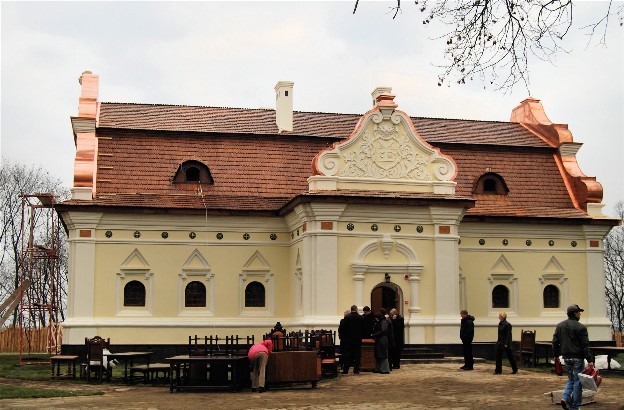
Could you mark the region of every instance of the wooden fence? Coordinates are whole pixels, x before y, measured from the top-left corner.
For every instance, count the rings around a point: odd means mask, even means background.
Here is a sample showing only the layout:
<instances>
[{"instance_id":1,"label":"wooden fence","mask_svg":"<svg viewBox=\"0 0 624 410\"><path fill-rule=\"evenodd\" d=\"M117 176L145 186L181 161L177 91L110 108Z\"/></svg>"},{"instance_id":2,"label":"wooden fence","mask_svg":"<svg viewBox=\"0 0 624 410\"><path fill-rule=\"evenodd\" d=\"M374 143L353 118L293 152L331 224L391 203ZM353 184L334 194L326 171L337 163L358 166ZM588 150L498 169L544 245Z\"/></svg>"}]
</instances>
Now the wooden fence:
<instances>
[{"instance_id":1,"label":"wooden fence","mask_svg":"<svg viewBox=\"0 0 624 410\"><path fill-rule=\"evenodd\" d=\"M36 329L26 329L24 336L24 345L22 350L24 352L48 353L49 337L49 327L44 328ZM0 352L20 352L20 334L23 330L18 327L5 327L0 332Z\"/></svg>"}]
</instances>

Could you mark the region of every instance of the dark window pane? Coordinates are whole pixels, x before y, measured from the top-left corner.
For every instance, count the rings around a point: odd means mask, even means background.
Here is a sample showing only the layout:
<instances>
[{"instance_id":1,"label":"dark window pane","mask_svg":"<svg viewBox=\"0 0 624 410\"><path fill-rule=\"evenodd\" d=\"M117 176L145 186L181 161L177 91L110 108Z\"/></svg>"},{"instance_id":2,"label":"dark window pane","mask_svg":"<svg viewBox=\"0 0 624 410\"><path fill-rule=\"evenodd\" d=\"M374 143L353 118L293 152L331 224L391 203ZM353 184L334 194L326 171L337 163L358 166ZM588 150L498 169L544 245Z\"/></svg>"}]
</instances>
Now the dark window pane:
<instances>
[{"instance_id":1,"label":"dark window pane","mask_svg":"<svg viewBox=\"0 0 624 410\"><path fill-rule=\"evenodd\" d=\"M509 308L509 291L507 287L503 285L496 285L492 291L492 308Z\"/></svg>"},{"instance_id":2,"label":"dark window pane","mask_svg":"<svg viewBox=\"0 0 624 410\"><path fill-rule=\"evenodd\" d=\"M196 281L192 281L186 286L185 291L185 307L206 307L206 289L205 285L200 282Z\"/></svg>"},{"instance_id":3,"label":"dark window pane","mask_svg":"<svg viewBox=\"0 0 624 410\"><path fill-rule=\"evenodd\" d=\"M185 178L186 176L186 181L190 181L195 182L200 181L200 170L196 167L190 167L186 169Z\"/></svg>"},{"instance_id":4,"label":"dark window pane","mask_svg":"<svg viewBox=\"0 0 624 410\"><path fill-rule=\"evenodd\" d=\"M248 284L245 290L245 307L265 307L265 290L264 286L260 283L255 281Z\"/></svg>"},{"instance_id":5,"label":"dark window pane","mask_svg":"<svg viewBox=\"0 0 624 410\"><path fill-rule=\"evenodd\" d=\"M543 298L544 308L560 308L559 293L559 288L554 285L547 285L544 289L543 294Z\"/></svg>"},{"instance_id":6,"label":"dark window pane","mask_svg":"<svg viewBox=\"0 0 624 410\"><path fill-rule=\"evenodd\" d=\"M127 283L124 288L124 306L145 306L145 296L146 294L144 285L138 281L134 280Z\"/></svg>"},{"instance_id":7,"label":"dark window pane","mask_svg":"<svg viewBox=\"0 0 624 410\"><path fill-rule=\"evenodd\" d=\"M484 192L497 192L497 181L493 179L485 179L484 181L483 188Z\"/></svg>"}]
</instances>

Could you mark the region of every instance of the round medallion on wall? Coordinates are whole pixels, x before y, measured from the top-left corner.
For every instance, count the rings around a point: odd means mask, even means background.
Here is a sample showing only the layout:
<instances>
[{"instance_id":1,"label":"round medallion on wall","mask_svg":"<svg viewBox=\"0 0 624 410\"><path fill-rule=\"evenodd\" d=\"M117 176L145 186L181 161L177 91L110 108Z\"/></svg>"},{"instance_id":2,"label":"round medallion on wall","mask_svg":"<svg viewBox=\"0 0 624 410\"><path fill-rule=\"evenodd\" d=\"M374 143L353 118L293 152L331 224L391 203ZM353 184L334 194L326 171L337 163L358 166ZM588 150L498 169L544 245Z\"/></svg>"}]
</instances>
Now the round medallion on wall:
<instances>
[{"instance_id":1,"label":"round medallion on wall","mask_svg":"<svg viewBox=\"0 0 624 410\"><path fill-rule=\"evenodd\" d=\"M273 234L270 234L270 238L271 240L275 240L277 239L277 235L275 233L271 233Z\"/></svg>"},{"instance_id":2,"label":"round medallion on wall","mask_svg":"<svg viewBox=\"0 0 624 410\"><path fill-rule=\"evenodd\" d=\"M243 236L244 240L249 240L250 236L248 233L245 233Z\"/></svg>"},{"instance_id":3,"label":"round medallion on wall","mask_svg":"<svg viewBox=\"0 0 624 410\"><path fill-rule=\"evenodd\" d=\"M169 235L168 236L168 232L163 232L162 231L161 236L163 239L167 239Z\"/></svg>"},{"instance_id":4,"label":"round medallion on wall","mask_svg":"<svg viewBox=\"0 0 624 410\"><path fill-rule=\"evenodd\" d=\"M550 245L548 246L554 246L555 242L553 240L549 240L548 244Z\"/></svg>"},{"instance_id":5,"label":"round medallion on wall","mask_svg":"<svg viewBox=\"0 0 624 410\"><path fill-rule=\"evenodd\" d=\"M479 239L479 243L480 245L484 245L485 244L485 240L483 239Z\"/></svg>"},{"instance_id":6,"label":"round medallion on wall","mask_svg":"<svg viewBox=\"0 0 624 410\"><path fill-rule=\"evenodd\" d=\"M189 234L189 238L194 239L196 238L196 233L194 232L190 232Z\"/></svg>"},{"instance_id":7,"label":"round medallion on wall","mask_svg":"<svg viewBox=\"0 0 624 410\"><path fill-rule=\"evenodd\" d=\"M135 239L136 238L140 238L141 234L141 232L139 231L135 231L133 235Z\"/></svg>"},{"instance_id":8,"label":"round medallion on wall","mask_svg":"<svg viewBox=\"0 0 624 410\"><path fill-rule=\"evenodd\" d=\"M424 230L423 226L418 225L416 229L418 233L422 233Z\"/></svg>"},{"instance_id":9,"label":"round medallion on wall","mask_svg":"<svg viewBox=\"0 0 624 410\"><path fill-rule=\"evenodd\" d=\"M108 238L111 238L113 234L112 235L112 231L109 230L105 232L105 236Z\"/></svg>"},{"instance_id":10,"label":"round medallion on wall","mask_svg":"<svg viewBox=\"0 0 624 410\"><path fill-rule=\"evenodd\" d=\"M526 242L525 242L527 246L531 246L532 245L532 241L530 240L526 240Z\"/></svg>"},{"instance_id":11,"label":"round medallion on wall","mask_svg":"<svg viewBox=\"0 0 624 410\"><path fill-rule=\"evenodd\" d=\"M371 230L373 231L377 231L378 229L378 225L376 224L372 224L371 226Z\"/></svg>"},{"instance_id":12,"label":"round medallion on wall","mask_svg":"<svg viewBox=\"0 0 624 410\"><path fill-rule=\"evenodd\" d=\"M400 232L401 230L401 226L399 225L395 225L394 228L395 232Z\"/></svg>"},{"instance_id":13,"label":"round medallion on wall","mask_svg":"<svg viewBox=\"0 0 624 410\"><path fill-rule=\"evenodd\" d=\"M349 231L353 231L354 229L354 225L353 223L349 223L348 225L347 223L347 228Z\"/></svg>"},{"instance_id":14,"label":"round medallion on wall","mask_svg":"<svg viewBox=\"0 0 624 410\"><path fill-rule=\"evenodd\" d=\"M219 240L223 239L223 234L219 232L219 233L216 234L216 238Z\"/></svg>"},{"instance_id":15,"label":"round medallion on wall","mask_svg":"<svg viewBox=\"0 0 624 410\"><path fill-rule=\"evenodd\" d=\"M576 247L577 245L577 241L571 241L571 245L572 247Z\"/></svg>"},{"instance_id":16,"label":"round medallion on wall","mask_svg":"<svg viewBox=\"0 0 624 410\"><path fill-rule=\"evenodd\" d=\"M509 241L506 239L505 238L502 242L503 245L506 246L508 245Z\"/></svg>"}]
</instances>

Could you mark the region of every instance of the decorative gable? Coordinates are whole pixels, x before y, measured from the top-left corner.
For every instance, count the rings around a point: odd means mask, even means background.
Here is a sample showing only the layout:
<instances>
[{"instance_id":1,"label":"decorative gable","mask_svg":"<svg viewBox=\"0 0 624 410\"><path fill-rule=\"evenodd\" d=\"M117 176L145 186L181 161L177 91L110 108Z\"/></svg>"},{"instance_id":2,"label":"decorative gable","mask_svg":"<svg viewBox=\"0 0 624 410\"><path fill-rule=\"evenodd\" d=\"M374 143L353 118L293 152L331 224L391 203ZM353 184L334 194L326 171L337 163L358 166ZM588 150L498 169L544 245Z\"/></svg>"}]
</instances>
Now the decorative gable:
<instances>
[{"instance_id":1,"label":"decorative gable","mask_svg":"<svg viewBox=\"0 0 624 410\"><path fill-rule=\"evenodd\" d=\"M396 109L397 105L393 102L394 94L382 94L376 97L376 106L360 119L350 137L317 154L313 161L313 175L308 180L310 191L347 189L358 190L377 190L445 194L454 194L455 187L456 165L451 158L440 153L439 149L432 147L417 133L409 116L405 113Z\"/></svg>"}]
</instances>

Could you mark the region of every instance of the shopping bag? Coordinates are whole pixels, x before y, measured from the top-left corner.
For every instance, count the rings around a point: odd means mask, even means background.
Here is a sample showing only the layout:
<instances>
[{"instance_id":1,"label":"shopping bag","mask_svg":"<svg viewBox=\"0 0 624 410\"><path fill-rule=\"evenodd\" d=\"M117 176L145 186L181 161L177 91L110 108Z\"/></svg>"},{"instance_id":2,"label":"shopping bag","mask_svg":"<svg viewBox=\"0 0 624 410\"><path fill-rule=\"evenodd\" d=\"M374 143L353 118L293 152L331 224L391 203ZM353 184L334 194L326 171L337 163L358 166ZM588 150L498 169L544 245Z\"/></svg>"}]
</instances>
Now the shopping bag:
<instances>
[{"instance_id":1,"label":"shopping bag","mask_svg":"<svg viewBox=\"0 0 624 410\"><path fill-rule=\"evenodd\" d=\"M591 366L593 367L587 367L582 373L583 375L591 377L594 381L596 387L599 387L601 383L602 379L602 378L599 374L599 370L595 367Z\"/></svg>"}]
</instances>

